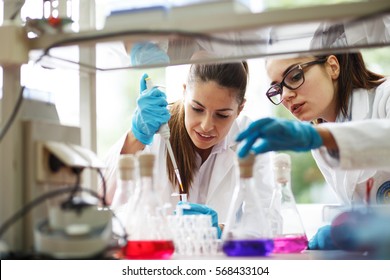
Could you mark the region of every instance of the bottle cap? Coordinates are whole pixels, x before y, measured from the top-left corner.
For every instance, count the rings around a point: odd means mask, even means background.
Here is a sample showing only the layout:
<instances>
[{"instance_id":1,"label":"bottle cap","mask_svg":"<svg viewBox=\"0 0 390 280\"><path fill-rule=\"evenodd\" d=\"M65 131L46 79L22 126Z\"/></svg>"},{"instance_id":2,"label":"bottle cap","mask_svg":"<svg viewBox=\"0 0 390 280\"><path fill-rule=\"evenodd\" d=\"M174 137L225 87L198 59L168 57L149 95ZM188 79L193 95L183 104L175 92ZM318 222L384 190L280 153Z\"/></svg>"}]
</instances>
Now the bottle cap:
<instances>
[{"instance_id":1,"label":"bottle cap","mask_svg":"<svg viewBox=\"0 0 390 280\"><path fill-rule=\"evenodd\" d=\"M118 163L119 176L121 180L130 180L134 179L134 171L136 163L136 159L134 155L126 154L122 155L120 155Z\"/></svg>"},{"instance_id":2,"label":"bottle cap","mask_svg":"<svg viewBox=\"0 0 390 280\"><path fill-rule=\"evenodd\" d=\"M290 168L291 166L291 158L289 154L283 153L277 153L274 157L274 165L275 167L284 168Z\"/></svg>"},{"instance_id":3,"label":"bottle cap","mask_svg":"<svg viewBox=\"0 0 390 280\"><path fill-rule=\"evenodd\" d=\"M275 181L279 183L286 183L290 180L291 166L291 156L285 153L279 153L274 156L273 161L274 171Z\"/></svg>"},{"instance_id":4,"label":"bottle cap","mask_svg":"<svg viewBox=\"0 0 390 280\"><path fill-rule=\"evenodd\" d=\"M151 176L153 175L153 171L154 165L155 155L150 153L142 153L138 155L139 166L140 170L140 175L143 176Z\"/></svg>"},{"instance_id":5,"label":"bottle cap","mask_svg":"<svg viewBox=\"0 0 390 280\"><path fill-rule=\"evenodd\" d=\"M253 167L255 159L255 155L251 153L247 156L239 159L239 163L240 177L243 178L248 178L253 177Z\"/></svg>"}]
</instances>

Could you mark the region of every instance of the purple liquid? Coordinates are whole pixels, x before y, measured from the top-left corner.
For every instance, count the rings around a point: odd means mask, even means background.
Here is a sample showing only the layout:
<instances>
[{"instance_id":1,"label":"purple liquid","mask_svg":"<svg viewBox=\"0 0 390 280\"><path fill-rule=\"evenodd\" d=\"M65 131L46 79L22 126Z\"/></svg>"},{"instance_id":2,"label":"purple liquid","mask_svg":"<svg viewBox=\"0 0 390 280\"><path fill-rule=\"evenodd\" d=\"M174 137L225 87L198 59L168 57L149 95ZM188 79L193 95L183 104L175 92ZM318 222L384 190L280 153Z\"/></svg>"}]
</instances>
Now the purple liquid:
<instances>
[{"instance_id":1,"label":"purple liquid","mask_svg":"<svg viewBox=\"0 0 390 280\"><path fill-rule=\"evenodd\" d=\"M306 235L289 235L281 237L274 238L274 253L295 253L300 252L307 248L308 242Z\"/></svg>"},{"instance_id":2,"label":"purple liquid","mask_svg":"<svg viewBox=\"0 0 390 280\"><path fill-rule=\"evenodd\" d=\"M222 248L224 253L228 256L266 256L270 254L273 250L274 244L272 239L258 239L256 240L228 240L224 242Z\"/></svg>"}]
</instances>

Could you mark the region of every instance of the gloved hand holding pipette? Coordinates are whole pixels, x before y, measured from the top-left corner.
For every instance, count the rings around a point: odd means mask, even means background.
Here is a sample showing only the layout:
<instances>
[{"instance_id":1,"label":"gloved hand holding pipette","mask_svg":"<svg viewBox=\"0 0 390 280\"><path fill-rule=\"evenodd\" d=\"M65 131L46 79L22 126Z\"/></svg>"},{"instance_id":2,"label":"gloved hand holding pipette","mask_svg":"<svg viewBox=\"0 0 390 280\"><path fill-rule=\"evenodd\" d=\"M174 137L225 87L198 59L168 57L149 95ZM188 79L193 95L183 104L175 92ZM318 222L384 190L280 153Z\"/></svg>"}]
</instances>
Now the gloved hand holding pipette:
<instances>
[{"instance_id":1,"label":"gloved hand holding pipette","mask_svg":"<svg viewBox=\"0 0 390 280\"><path fill-rule=\"evenodd\" d=\"M218 223L218 216L217 212L213 209L205 205L180 201L179 200L178 205L186 204L190 207L183 207L183 215L210 215L212 220L212 226L217 228L218 239L219 238L221 238L222 232L222 231Z\"/></svg>"},{"instance_id":2,"label":"gloved hand holding pipette","mask_svg":"<svg viewBox=\"0 0 390 280\"><path fill-rule=\"evenodd\" d=\"M254 151L256 154L271 151L289 150L296 151L307 151L318 148L323 144L322 138L313 126L309 123L275 118L264 118L256 121L249 125L249 127L238 135L236 141L246 141L240 149L238 153L239 157L245 157L250 151Z\"/></svg>"},{"instance_id":3,"label":"gloved hand holding pipette","mask_svg":"<svg viewBox=\"0 0 390 280\"><path fill-rule=\"evenodd\" d=\"M154 134L158 131L163 124L167 123L170 118L170 114L167 106L168 104L166 94L160 90L156 87L150 88L152 89L147 89L146 80L149 76L146 74L144 74L141 79L140 84L140 91L141 93L137 100L137 107L133 115L132 120L132 131L137 140L138 140L146 146L152 142Z\"/></svg>"}]
</instances>

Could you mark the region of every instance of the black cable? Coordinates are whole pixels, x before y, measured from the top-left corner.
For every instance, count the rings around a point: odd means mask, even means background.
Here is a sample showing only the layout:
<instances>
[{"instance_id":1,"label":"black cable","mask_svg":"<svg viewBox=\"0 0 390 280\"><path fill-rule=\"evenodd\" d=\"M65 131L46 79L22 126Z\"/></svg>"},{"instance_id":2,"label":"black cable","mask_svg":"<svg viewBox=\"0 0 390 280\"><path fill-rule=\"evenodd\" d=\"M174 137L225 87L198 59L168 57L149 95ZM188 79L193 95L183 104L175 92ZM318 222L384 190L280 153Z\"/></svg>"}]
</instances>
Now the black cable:
<instances>
[{"instance_id":1,"label":"black cable","mask_svg":"<svg viewBox=\"0 0 390 280\"><path fill-rule=\"evenodd\" d=\"M205 33L193 32L171 29L173 30L156 30L140 29L138 30L131 30L115 32L109 32L101 34L96 34L61 40L52 44L46 48L36 61L36 63L42 60L45 56L52 57L49 53L51 49L59 47L63 47L79 43L84 43L108 39L112 39L116 37L145 35L148 36L166 36L176 38L194 38L218 43L228 45L235 45L238 43L241 45L251 45L264 44L268 42L268 39L240 39L239 41L231 39L228 39L210 35ZM70 63L72 63L83 66L87 68L92 68L96 70L103 70L95 67L91 67L87 65L84 65L80 62L72 61L64 58L54 57L56 59Z\"/></svg>"},{"instance_id":2,"label":"black cable","mask_svg":"<svg viewBox=\"0 0 390 280\"><path fill-rule=\"evenodd\" d=\"M103 184L103 196L101 196L96 192L92 190L84 188L79 185L80 180L80 176L78 176L77 180L74 186L63 188L46 193L43 194L27 204L13 215L0 226L0 239L7 229L34 208L40 204L48 199L67 193L74 194L75 190L77 191L81 191L89 193L100 200L102 202L103 206L108 208L111 212L114 218L116 218L120 225L123 230L124 234L122 237L123 240L127 240L127 235L126 230L124 226L120 220L115 214L112 210L107 207L106 198L106 182L102 172L100 169L97 169L98 173L101 177ZM72 198L75 195L71 195Z\"/></svg>"},{"instance_id":3,"label":"black cable","mask_svg":"<svg viewBox=\"0 0 390 280\"><path fill-rule=\"evenodd\" d=\"M102 172L101 169L97 169L97 171L100 177L101 177L103 188L102 202L103 206L108 206L106 199L106 194L107 190L106 181Z\"/></svg>"},{"instance_id":4,"label":"black cable","mask_svg":"<svg viewBox=\"0 0 390 280\"><path fill-rule=\"evenodd\" d=\"M235 45L239 43L243 45L254 45L267 43L269 39L240 39L238 40L222 38L222 37L215 36L205 33L186 31L179 30L175 29L167 30L159 30L140 29L136 30L130 30L114 32L109 32L89 35L66 39L56 42L47 47L43 52L43 56L48 54L51 49L58 47L63 47L79 43L86 43L96 41L103 41L106 39L112 39L116 37L132 36L136 36L143 35L156 37L157 36L163 36L175 38L188 38L193 39L193 38L205 40L227 45Z\"/></svg>"},{"instance_id":5,"label":"black cable","mask_svg":"<svg viewBox=\"0 0 390 280\"><path fill-rule=\"evenodd\" d=\"M23 98L25 86L22 86L20 90L20 93L18 99L14 108L8 120L3 127L0 132L0 143L4 137L9 129L11 125L15 119L21 107L23 100Z\"/></svg>"},{"instance_id":6,"label":"black cable","mask_svg":"<svg viewBox=\"0 0 390 280\"><path fill-rule=\"evenodd\" d=\"M17 1L19 2L14 4L18 5L15 10L11 15L9 18L10 20L14 20L20 13L21 10L24 5L25 1Z\"/></svg>"},{"instance_id":7,"label":"black cable","mask_svg":"<svg viewBox=\"0 0 390 280\"><path fill-rule=\"evenodd\" d=\"M11 216L11 217L2 224L0 228L0 239L4 233L7 229L19 219L23 217L25 215L31 210L40 204L48 199L70 192L75 188L73 187L65 187L67 188L63 188L46 193L40 196L33 200Z\"/></svg>"},{"instance_id":8,"label":"black cable","mask_svg":"<svg viewBox=\"0 0 390 280\"><path fill-rule=\"evenodd\" d=\"M3 234L7 231L9 227L13 225L14 223L25 215L34 208L44 202L48 199L64 194L75 191L74 190L74 186L70 187L63 188L46 193L38 197L27 204L13 215L0 226L0 238L1 238ZM79 190L80 191L86 192L101 200L102 198L99 194L92 190L80 187ZM111 213L112 211L113 217L116 217L115 213L111 210L110 209ZM123 228L124 228L122 224L120 223L122 227Z\"/></svg>"},{"instance_id":9,"label":"black cable","mask_svg":"<svg viewBox=\"0 0 390 280\"><path fill-rule=\"evenodd\" d=\"M62 206L71 205L73 200L73 199L78 191L80 191L81 187L80 183L81 181L81 175L82 169L78 168L76 170L76 168L72 170L75 173L76 177L76 182L74 186L72 191L70 193L69 197L66 201L62 203Z\"/></svg>"}]
</instances>

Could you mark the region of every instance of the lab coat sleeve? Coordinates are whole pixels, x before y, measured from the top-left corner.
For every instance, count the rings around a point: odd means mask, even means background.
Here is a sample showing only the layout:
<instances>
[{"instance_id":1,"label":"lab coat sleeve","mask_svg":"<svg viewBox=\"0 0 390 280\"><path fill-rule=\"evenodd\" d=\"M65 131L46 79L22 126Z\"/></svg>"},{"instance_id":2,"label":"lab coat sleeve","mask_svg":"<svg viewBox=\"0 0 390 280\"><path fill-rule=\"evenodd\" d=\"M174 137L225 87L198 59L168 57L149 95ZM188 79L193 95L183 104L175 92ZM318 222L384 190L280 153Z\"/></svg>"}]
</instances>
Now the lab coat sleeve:
<instances>
[{"instance_id":1,"label":"lab coat sleeve","mask_svg":"<svg viewBox=\"0 0 390 280\"><path fill-rule=\"evenodd\" d=\"M111 204L116 189L117 171L117 165L122 147L126 138L127 133L125 133L110 149L105 159L106 167L103 171L103 176L105 181L106 187L106 203ZM102 179L101 179L98 185L98 193L103 196L104 190L104 185Z\"/></svg>"},{"instance_id":2,"label":"lab coat sleeve","mask_svg":"<svg viewBox=\"0 0 390 280\"><path fill-rule=\"evenodd\" d=\"M349 170L356 169L378 169L390 167L390 119L372 119L368 120L356 121L344 123L325 123L320 125L329 129L335 139L339 149L339 153L338 168ZM320 153L321 153L323 157L328 157L329 161L328 162L333 166L337 165L337 160L330 158L325 149L321 149Z\"/></svg>"},{"instance_id":3,"label":"lab coat sleeve","mask_svg":"<svg viewBox=\"0 0 390 280\"><path fill-rule=\"evenodd\" d=\"M128 132L126 132L120 138L109 150L105 159L106 168L103 171L103 176L105 181L106 189L106 196L105 196L107 204L111 204L113 198L116 190L117 180L117 167L122 148L126 139ZM104 190L104 185L101 177L97 189L99 194L103 196ZM149 152L151 147L145 146L143 152Z\"/></svg>"}]
</instances>

